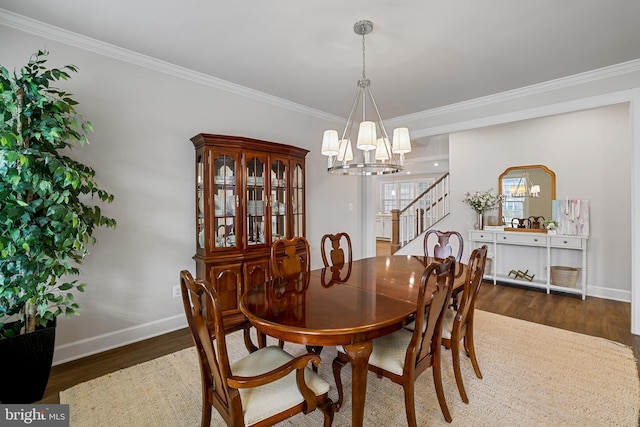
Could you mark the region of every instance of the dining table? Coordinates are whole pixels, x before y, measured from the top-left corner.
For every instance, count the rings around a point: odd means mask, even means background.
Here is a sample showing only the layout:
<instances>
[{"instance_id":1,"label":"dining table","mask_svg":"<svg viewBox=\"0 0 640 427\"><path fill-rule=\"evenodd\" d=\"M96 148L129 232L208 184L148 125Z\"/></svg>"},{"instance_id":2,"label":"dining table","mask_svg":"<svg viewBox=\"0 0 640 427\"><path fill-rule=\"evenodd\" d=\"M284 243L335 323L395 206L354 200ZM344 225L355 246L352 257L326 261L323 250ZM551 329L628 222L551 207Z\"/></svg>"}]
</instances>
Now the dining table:
<instances>
[{"instance_id":1,"label":"dining table","mask_svg":"<svg viewBox=\"0 0 640 427\"><path fill-rule=\"evenodd\" d=\"M350 358L352 368L352 426L363 426L369 357L372 350L372 340L397 330L413 320L422 273L429 264L438 260L432 257L408 255L393 255L359 259L336 266L321 268L302 273L292 278L273 278L255 287L248 289L241 297L240 310L260 332L277 339L316 348L341 345ZM457 263L453 287L454 293L463 289L466 273L466 264ZM435 291L435 283L427 283L427 290Z\"/></svg>"}]
</instances>

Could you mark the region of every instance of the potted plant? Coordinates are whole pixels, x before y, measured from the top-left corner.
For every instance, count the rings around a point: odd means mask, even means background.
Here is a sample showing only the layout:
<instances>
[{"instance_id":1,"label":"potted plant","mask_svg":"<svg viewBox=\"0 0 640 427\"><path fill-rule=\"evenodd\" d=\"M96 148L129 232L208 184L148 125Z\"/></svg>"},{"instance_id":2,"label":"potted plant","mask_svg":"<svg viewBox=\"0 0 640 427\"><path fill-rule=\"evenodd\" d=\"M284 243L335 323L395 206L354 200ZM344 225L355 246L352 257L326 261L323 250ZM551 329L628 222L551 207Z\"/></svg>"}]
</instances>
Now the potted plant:
<instances>
[{"instance_id":1,"label":"potted plant","mask_svg":"<svg viewBox=\"0 0 640 427\"><path fill-rule=\"evenodd\" d=\"M116 227L116 220L103 215L99 206L91 204L93 200L111 203L113 195L99 188L92 168L70 158L69 154L74 145L88 143L87 134L93 127L74 109L77 104L68 94L51 86L55 81L70 79L70 72L78 72L73 64L58 68L46 68L47 51L38 51L20 71L11 73L0 65L0 114L3 120L0 129L0 364L4 367L2 376L5 387L0 387L0 403L29 403L41 399L47 383L52 360L56 318L63 313L68 317L78 314L79 305L75 302L74 293L83 291L85 284L70 279L79 274L79 266L88 254L88 245L96 243L92 233L99 226ZM44 376L44 381L29 378L29 372ZM41 368L31 365L42 361L45 366ZM21 362L27 365L23 372L19 366ZM42 343L40 335L45 336L46 346ZM20 346L25 346L25 353L21 354Z\"/></svg>"},{"instance_id":2,"label":"potted plant","mask_svg":"<svg viewBox=\"0 0 640 427\"><path fill-rule=\"evenodd\" d=\"M546 229L548 234L554 234L554 236L557 232L558 225L557 221L553 220L546 220L542 222L545 229Z\"/></svg>"}]
</instances>

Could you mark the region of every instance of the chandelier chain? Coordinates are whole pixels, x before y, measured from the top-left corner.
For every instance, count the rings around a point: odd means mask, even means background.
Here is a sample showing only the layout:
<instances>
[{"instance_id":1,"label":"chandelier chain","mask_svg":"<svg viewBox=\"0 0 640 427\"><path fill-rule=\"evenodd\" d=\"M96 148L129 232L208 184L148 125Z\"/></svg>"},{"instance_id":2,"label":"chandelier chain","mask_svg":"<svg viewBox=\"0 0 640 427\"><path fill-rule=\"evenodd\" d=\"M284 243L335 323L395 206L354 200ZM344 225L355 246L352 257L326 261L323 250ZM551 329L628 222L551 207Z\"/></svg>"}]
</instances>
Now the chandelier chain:
<instances>
[{"instance_id":1,"label":"chandelier chain","mask_svg":"<svg viewBox=\"0 0 640 427\"><path fill-rule=\"evenodd\" d=\"M363 30L362 37L362 80L364 81L366 80L365 69L365 33Z\"/></svg>"}]
</instances>

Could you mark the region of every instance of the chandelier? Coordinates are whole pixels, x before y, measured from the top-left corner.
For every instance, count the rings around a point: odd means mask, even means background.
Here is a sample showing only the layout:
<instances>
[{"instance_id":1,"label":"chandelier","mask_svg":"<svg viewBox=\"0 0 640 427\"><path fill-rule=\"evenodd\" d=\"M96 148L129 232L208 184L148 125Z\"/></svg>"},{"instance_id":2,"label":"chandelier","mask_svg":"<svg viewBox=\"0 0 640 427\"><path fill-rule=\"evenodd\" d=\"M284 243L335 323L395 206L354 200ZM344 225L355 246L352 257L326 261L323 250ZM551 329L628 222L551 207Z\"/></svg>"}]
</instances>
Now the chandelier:
<instances>
[{"instance_id":1,"label":"chandelier","mask_svg":"<svg viewBox=\"0 0 640 427\"><path fill-rule=\"evenodd\" d=\"M526 197L539 197L540 189L540 185L535 185L530 181L529 176L526 169L524 169L523 174L518 180L516 185L509 185L509 196L513 198Z\"/></svg>"},{"instance_id":2,"label":"chandelier","mask_svg":"<svg viewBox=\"0 0 640 427\"><path fill-rule=\"evenodd\" d=\"M365 69L365 35L371 33L373 29L372 21L363 20L355 23L353 29L355 33L362 36L362 77L357 83L356 96L344 129L340 137L336 130L326 130L323 136L321 154L328 156L328 172L340 175L376 175L396 173L404 170L404 155L411 151L411 145L408 128L404 127L393 129L393 140L389 138L372 93L370 86L370 80L366 78ZM354 155L351 137L359 108L361 108L361 120L358 127L357 137L355 138L357 150ZM367 100L369 105L367 110Z\"/></svg>"}]
</instances>

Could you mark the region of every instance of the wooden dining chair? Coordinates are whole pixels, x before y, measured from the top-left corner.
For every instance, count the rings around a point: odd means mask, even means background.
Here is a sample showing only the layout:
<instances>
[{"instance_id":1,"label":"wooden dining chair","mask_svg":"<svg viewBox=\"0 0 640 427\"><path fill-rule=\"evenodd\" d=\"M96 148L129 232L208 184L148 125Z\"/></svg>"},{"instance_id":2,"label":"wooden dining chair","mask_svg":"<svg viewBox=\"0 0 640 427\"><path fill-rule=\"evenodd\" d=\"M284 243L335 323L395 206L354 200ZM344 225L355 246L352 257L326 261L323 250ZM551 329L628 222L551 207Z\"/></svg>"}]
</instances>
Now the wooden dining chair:
<instances>
[{"instance_id":1,"label":"wooden dining chair","mask_svg":"<svg viewBox=\"0 0 640 427\"><path fill-rule=\"evenodd\" d=\"M335 406L328 396L330 385L306 366L310 363L320 365L320 357L310 353L295 357L276 346L263 347L233 363L229 360L220 304L215 290L207 287L204 282L194 279L188 271L184 270L180 272L180 285L185 312L198 355L201 374L202 396L201 427L211 426L212 406L216 409L228 426L271 426L301 412L307 414L318 408L324 413L324 426L328 427L332 424Z\"/></svg>"},{"instance_id":2,"label":"wooden dining chair","mask_svg":"<svg viewBox=\"0 0 640 427\"><path fill-rule=\"evenodd\" d=\"M348 281L351 275L353 258L352 251L352 246L350 236L345 232L341 232L334 234L324 234L321 240L321 253L324 265L321 275L321 282L324 287L329 287L340 283L344 283Z\"/></svg>"},{"instance_id":3,"label":"wooden dining chair","mask_svg":"<svg viewBox=\"0 0 640 427\"><path fill-rule=\"evenodd\" d=\"M285 278L298 276L301 273L310 271L310 250L308 241L305 237L299 236L291 239L279 239L274 242L271 247L271 269L273 278Z\"/></svg>"},{"instance_id":4,"label":"wooden dining chair","mask_svg":"<svg viewBox=\"0 0 640 427\"><path fill-rule=\"evenodd\" d=\"M441 376L440 361L442 327L444 315L452 290L455 268L455 258L449 257L442 262L435 262L429 265L422 274L417 302L415 320L416 328L412 331L401 329L373 340L373 348L369 359L368 370L374 372L380 377L385 377L402 386L404 393L407 422L410 427L417 427L415 408L414 383L420 374L431 367L438 401L446 422L452 421L445 399ZM342 347L338 347L338 353L332 364L338 394L337 411L341 406L344 398L340 374L342 367L351 361Z\"/></svg>"},{"instance_id":5,"label":"wooden dining chair","mask_svg":"<svg viewBox=\"0 0 640 427\"><path fill-rule=\"evenodd\" d=\"M299 278L302 273L310 273L310 248L306 237L298 236L291 239L279 239L274 242L271 247L271 269L273 278L295 279ZM318 354L322 351L315 348L306 347ZM283 348L284 344L284 340L279 340L279 347Z\"/></svg>"},{"instance_id":6,"label":"wooden dining chair","mask_svg":"<svg viewBox=\"0 0 640 427\"><path fill-rule=\"evenodd\" d=\"M457 262L461 262L464 246L462 235L456 231L428 230L425 234L423 243L424 253L425 257L433 257L439 259L444 259L449 256L454 255ZM458 303L458 293L454 291L450 305L453 307L457 307Z\"/></svg>"},{"instance_id":7,"label":"wooden dining chair","mask_svg":"<svg viewBox=\"0 0 640 427\"><path fill-rule=\"evenodd\" d=\"M352 261L352 245L350 237L346 232L340 232L335 234L326 234L322 236L321 243L321 253L323 262L325 267L342 267L343 265ZM340 245L344 241L344 246Z\"/></svg>"},{"instance_id":8,"label":"wooden dining chair","mask_svg":"<svg viewBox=\"0 0 640 427\"><path fill-rule=\"evenodd\" d=\"M482 375L477 361L474 343L473 325L475 302L482 283L488 250L487 245L474 249L470 256L465 280L460 301L457 310L450 307L446 310L443 324L442 345L451 349L454 372L458 389L463 402L468 403L469 401L463 384L460 366L460 343L463 342L465 351L471 362L477 377L482 380Z\"/></svg>"},{"instance_id":9,"label":"wooden dining chair","mask_svg":"<svg viewBox=\"0 0 640 427\"><path fill-rule=\"evenodd\" d=\"M424 255L428 257L433 257L441 259L444 259L451 255L455 256L455 261L460 262L462 257L464 246L462 235L456 231L443 231L430 229L425 234L423 243L424 251Z\"/></svg>"}]
</instances>

